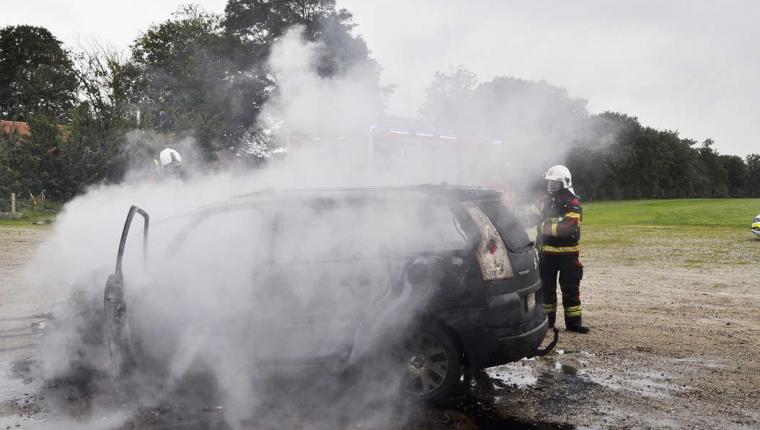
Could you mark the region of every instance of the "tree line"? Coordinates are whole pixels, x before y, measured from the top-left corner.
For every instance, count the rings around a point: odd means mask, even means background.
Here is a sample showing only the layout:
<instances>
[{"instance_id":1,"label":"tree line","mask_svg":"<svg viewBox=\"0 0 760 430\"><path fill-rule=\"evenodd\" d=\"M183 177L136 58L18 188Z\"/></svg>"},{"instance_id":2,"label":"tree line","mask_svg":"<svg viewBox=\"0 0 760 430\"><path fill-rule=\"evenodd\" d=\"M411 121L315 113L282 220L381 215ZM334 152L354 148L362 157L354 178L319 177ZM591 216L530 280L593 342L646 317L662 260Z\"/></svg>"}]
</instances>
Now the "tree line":
<instances>
[{"instance_id":1,"label":"tree line","mask_svg":"<svg viewBox=\"0 0 760 430\"><path fill-rule=\"evenodd\" d=\"M145 30L124 53L96 44L71 52L45 28L23 25L0 28L0 120L28 123L31 133L22 133L8 121L0 131L0 194L45 192L52 199L64 201L80 193L90 184L120 180L130 164L152 164L161 143L191 137L198 147L198 165L210 166L233 158L257 165L260 153L250 150L250 142L266 135L256 126L257 115L266 101L277 92L277 83L266 62L273 43L293 26L301 26L303 40L321 43L314 67L322 77L338 76L357 63L373 72L379 89L379 66L370 56L366 43L352 32L354 24L350 12L336 7L335 0L229 0L223 14L210 13L196 6L182 6L169 19Z\"/></svg>"},{"instance_id":2,"label":"tree line","mask_svg":"<svg viewBox=\"0 0 760 430\"><path fill-rule=\"evenodd\" d=\"M576 191L586 200L675 198L760 197L760 154L751 154L745 157L718 153L711 138L701 142L679 136L679 132L643 126L635 116L613 112L589 114L585 100L568 96L567 90L542 82L534 82L508 77L498 77L486 82L479 82L474 74L462 66L436 73L420 111L420 116L436 127L445 127L456 133L488 140L498 139L505 145L512 145L510 152L514 157L507 180L512 183L522 183L520 177L542 178L541 172L554 163L565 163L572 172ZM542 185L539 180L527 185L534 189Z\"/></svg>"},{"instance_id":3,"label":"tree line","mask_svg":"<svg viewBox=\"0 0 760 430\"><path fill-rule=\"evenodd\" d=\"M679 136L678 132L642 126L635 117L613 112L606 112L599 115L590 116L588 120L594 133L585 140L576 141L567 158L567 165L575 174L574 181L580 184L586 199L608 200L612 199L760 197L760 154L749 154L744 158L734 155L721 154L713 148L714 142L710 138L701 142ZM589 145L589 140L599 139L600 130L613 130L613 139L606 145Z\"/></svg>"},{"instance_id":4,"label":"tree line","mask_svg":"<svg viewBox=\"0 0 760 430\"><path fill-rule=\"evenodd\" d=\"M260 151L251 151L251 141L269 142L270 137L255 121L266 102L278 92L278 84L267 61L273 45L291 26L300 25L303 39L322 44L313 65L322 77L337 77L356 65L369 72L380 92L380 68L363 39L355 33L351 12L337 7L334 0L229 0L222 14L210 13L196 6L183 6L165 21L147 28L124 53L95 44L75 51L67 49L45 28L22 25L0 28L0 120L6 121L0 131L0 194L45 192L52 200L67 201L91 184L120 181L131 164L150 164L162 142L190 136L199 146L198 162L207 167L236 160L255 166L263 162ZM534 82L503 76L482 83L464 67L435 73L418 117L433 129L502 141L515 146L514 157L524 162L506 169L515 172L510 179L518 182L516 175L535 175L551 163L564 162L572 169L579 192L588 199L760 196L760 154L742 157L718 154L710 138L700 143L669 131L642 126L635 117L620 113L588 114L585 100L569 97L564 89L542 82ZM31 132L22 132L7 121L26 122Z\"/></svg>"}]
</instances>

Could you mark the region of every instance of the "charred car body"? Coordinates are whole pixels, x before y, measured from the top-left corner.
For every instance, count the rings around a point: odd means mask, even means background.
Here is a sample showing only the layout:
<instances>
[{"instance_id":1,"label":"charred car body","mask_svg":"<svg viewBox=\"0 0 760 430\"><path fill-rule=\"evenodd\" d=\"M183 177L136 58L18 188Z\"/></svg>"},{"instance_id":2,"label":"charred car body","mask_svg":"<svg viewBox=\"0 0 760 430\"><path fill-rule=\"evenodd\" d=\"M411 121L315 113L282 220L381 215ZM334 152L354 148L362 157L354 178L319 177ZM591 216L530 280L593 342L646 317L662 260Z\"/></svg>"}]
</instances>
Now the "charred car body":
<instances>
[{"instance_id":1,"label":"charred car body","mask_svg":"<svg viewBox=\"0 0 760 430\"><path fill-rule=\"evenodd\" d=\"M236 303L251 304L252 311L229 310L244 313L241 331L256 348L252 360L256 366L321 366L339 371L352 368L385 352L394 351L403 375L401 386L410 396L425 400L438 400L448 395L466 372L515 361L523 357L545 354L556 344L556 334L547 349L539 349L548 327L542 308L536 251L524 228L496 191L438 186L421 186L401 188L263 192L240 197L169 222L184 224L168 242L165 253L174 261L181 261L186 250L205 246L203 240L192 242L203 226L215 226L213 238L232 247L238 239L247 251L239 279L244 289L235 288ZM140 337L154 331L131 303L139 299L122 267L126 241L135 214L144 217L143 248L148 250L148 213L133 206L124 225L114 274L108 280L105 293L105 324L115 376L137 371L151 352ZM228 237L219 237L219 231L232 231L233 218L252 228L249 235L234 230ZM213 261L209 267L195 268L215 279ZM157 257L153 248L148 263ZM153 225L151 235L162 228Z\"/></svg>"}]
</instances>

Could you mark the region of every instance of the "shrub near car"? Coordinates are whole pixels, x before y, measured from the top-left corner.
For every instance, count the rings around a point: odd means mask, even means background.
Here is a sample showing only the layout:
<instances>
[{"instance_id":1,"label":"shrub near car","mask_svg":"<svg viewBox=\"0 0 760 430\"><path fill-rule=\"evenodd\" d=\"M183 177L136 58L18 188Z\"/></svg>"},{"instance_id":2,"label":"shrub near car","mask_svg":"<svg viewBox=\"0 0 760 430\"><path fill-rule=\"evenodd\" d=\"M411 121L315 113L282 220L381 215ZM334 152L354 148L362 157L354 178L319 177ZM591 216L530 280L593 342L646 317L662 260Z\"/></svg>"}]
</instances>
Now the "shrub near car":
<instances>
[{"instance_id":1,"label":"shrub near car","mask_svg":"<svg viewBox=\"0 0 760 430\"><path fill-rule=\"evenodd\" d=\"M450 394L465 372L503 364L547 352L556 342L556 337L547 349L539 349L548 327L542 308L536 251L523 226L496 191L435 186L401 188L266 192L247 195L188 215L183 227L167 248L175 262L191 257L193 248L209 247L208 241L195 241L194 236L217 239L221 246L255 248L243 272L253 294L241 294L240 301L250 300L255 310L250 312L251 330L266 326L266 340L257 349L254 360L257 366L321 366L335 370L351 368L391 350L403 374L403 390L412 397L424 400L439 400ZM117 271L108 280L105 303L106 325L115 375L139 369L135 357L151 349L140 345L140 335L128 336L128 332L150 334L144 318L130 318L122 304L130 292L129 279L122 274L121 261L131 220L136 212L144 215L147 228L148 214L133 206L125 224L117 260ZM228 236L216 234L224 226L231 225L242 218L253 229L250 235L237 231ZM200 261L191 266L212 276L216 268ZM255 245L249 245L247 237L256 237Z\"/></svg>"}]
</instances>

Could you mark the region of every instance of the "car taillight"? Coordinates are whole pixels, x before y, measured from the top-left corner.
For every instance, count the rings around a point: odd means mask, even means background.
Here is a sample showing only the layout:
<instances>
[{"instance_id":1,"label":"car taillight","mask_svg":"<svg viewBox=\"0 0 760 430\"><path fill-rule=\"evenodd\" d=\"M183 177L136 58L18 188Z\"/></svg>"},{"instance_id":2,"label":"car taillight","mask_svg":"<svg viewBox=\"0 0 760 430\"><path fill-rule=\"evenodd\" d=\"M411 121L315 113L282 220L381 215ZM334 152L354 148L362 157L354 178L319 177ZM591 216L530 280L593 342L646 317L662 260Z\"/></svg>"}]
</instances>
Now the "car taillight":
<instances>
[{"instance_id":1,"label":"car taillight","mask_svg":"<svg viewBox=\"0 0 760 430\"><path fill-rule=\"evenodd\" d=\"M466 203L465 207L478 227L481 233L481 241L476 252L483 276L485 281L511 278L513 274L505 245L500 235L486 214L477 206L473 203Z\"/></svg>"}]
</instances>

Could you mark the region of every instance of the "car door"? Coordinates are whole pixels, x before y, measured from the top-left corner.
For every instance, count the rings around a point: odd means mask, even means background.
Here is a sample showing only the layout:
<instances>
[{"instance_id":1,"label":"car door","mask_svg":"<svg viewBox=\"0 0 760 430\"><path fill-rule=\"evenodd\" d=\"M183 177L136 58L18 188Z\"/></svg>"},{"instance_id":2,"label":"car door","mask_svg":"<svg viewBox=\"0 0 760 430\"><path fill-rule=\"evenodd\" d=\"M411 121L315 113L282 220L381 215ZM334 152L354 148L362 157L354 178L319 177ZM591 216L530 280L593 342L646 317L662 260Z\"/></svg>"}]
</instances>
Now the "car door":
<instances>
[{"instance_id":1,"label":"car door","mask_svg":"<svg viewBox=\"0 0 760 430\"><path fill-rule=\"evenodd\" d=\"M302 205L280 211L274 226L271 260L257 268L254 277L255 298L263 315L261 325L266 327L266 348L259 353L260 361L278 363L313 363L337 360L347 357L351 350L356 330L368 314L368 309L378 304L389 292L388 262L382 242L382 232L375 227L371 210L364 205L344 205L325 207Z\"/></svg>"}]
</instances>

